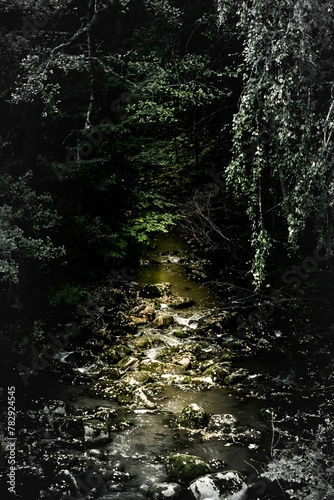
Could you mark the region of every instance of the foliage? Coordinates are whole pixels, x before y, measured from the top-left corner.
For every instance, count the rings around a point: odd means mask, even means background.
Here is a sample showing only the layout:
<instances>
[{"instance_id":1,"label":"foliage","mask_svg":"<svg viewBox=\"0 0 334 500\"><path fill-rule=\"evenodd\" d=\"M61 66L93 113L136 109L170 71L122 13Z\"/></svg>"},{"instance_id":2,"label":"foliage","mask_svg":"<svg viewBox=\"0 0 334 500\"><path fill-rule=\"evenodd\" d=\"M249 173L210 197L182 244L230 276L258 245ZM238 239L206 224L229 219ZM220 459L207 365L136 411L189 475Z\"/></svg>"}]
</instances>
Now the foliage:
<instances>
[{"instance_id":1,"label":"foliage","mask_svg":"<svg viewBox=\"0 0 334 500\"><path fill-rule=\"evenodd\" d=\"M265 280L265 264L273 241L274 227L267 215L273 212L285 222L289 244L297 249L300 235L310 226L311 219L314 219L314 228L320 240L333 228L332 204L328 196L328 185L332 186L333 180L331 161L333 151L332 126L334 104L332 97L332 66L334 17L331 2L327 1L319 3L286 0L274 5L270 1L254 2L243 2L239 9L239 25L244 41L243 87L239 110L233 120L233 159L227 170L228 184L247 202L247 212L253 231L252 245L256 254L252 270L255 284L259 286Z\"/></svg>"},{"instance_id":2,"label":"foliage","mask_svg":"<svg viewBox=\"0 0 334 500\"><path fill-rule=\"evenodd\" d=\"M262 475L272 480L278 479L280 482L284 482L287 487L292 489L294 498L302 500L309 498L313 500L319 500L327 498L332 498L334 494L334 489L333 474L334 470L333 449L334 426L332 420L328 417L317 428L313 440L299 439L294 445L292 440L290 446L284 450L275 450L274 459L267 467L267 471Z\"/></svg>"},{"instance_id":3,"label":"foliage","mask_svg":"<svg viewBox=\"0 0 334 500\"><path fill-rule=\"evenodd\" d=\"M54 306L59 306L63 305L68 306L77 306L85 297L86 293L83 287L74 283L65 283L54 293L50 302Z\"/></svg>"},{"instance_id":4,"label":"foliage","mask_svg":"<svg viewBox=\"0 0 334 500\"><path fill-rule=\"evenodd\" d=\"M8 174L3 174L0 192L0 273L2 281L17 284L24 268L31 262L45 262L63 257L65 253L64 247L53 243L51 236L60 222L60 218L52 206L52 199L49 193L39 194L30 187L33 173L29 172L15 180Z\"/></svg>"}]
</instances>

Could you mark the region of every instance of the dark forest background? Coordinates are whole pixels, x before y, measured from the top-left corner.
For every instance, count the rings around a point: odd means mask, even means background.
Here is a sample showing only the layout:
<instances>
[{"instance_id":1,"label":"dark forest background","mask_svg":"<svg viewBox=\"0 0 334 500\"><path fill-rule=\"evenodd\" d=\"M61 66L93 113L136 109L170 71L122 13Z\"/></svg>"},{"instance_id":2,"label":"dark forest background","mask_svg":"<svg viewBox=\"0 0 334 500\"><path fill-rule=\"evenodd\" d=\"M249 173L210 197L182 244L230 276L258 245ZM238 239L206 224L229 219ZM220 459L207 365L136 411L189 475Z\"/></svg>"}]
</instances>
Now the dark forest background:
<instances>
[{"instance_id":1,"label":"dark forest background","mask_svg":"<svg viewBox=\"0 0 334 500\"><path fill-rule=\"evenodd\" d=\"M272 2L213 0L196 1L160 0L14 0L1 2L0 43L1 64L0 261L2 340L4 352L15 356L38 335L40 318L75 307L84 298L86 288L112 271L136 267L143 248L159 232L176 231L183 235L211 265L212 283L225 305L233 303L243 318L257 301L290 307L303 317L307 302L308 314L327 318L332 290L330 264L332 249L334 179L333 175L334 79L334 16L331 1L314 2L285 0L274 6ZM284 290L284 298L274 293ZM319 295L324 301L314 305ZM284 320L284 307L279 313Z\"/></svg>"}]
</instances>

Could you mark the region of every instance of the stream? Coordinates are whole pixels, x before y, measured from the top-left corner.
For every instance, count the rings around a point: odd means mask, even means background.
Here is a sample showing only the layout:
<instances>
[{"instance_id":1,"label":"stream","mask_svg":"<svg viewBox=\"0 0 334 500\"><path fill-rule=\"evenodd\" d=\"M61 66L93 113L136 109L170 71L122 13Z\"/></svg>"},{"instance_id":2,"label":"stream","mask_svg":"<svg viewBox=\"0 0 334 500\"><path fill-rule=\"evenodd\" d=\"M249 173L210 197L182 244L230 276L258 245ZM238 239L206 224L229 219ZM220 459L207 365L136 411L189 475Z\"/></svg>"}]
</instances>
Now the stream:
<instances>
[{"instance_id":1,"label":"stream","mask_svg":"<svg viewBox=\"0 0 334 500\"><path fill-rule=\"evenodd\" d=\"M233 344L240 350L240 343L220 330L209 329L211 319L219 309L217 299L211 290L193 278L201 275L199 270L189 280L189 269L197 269L184 242L171 235L157 237L155 249L143 257L142 265L135 279L135 286L139 294L139 303L130 316L138 324L134 332L118 337L115 347L101 345L103 357L94 345L95 355L90 357L82 346L58 353L54 360L61 375L40 386L40 398L29 402L31 422L41 421L48 432L43 445L51 466L56 461L55 454L59 454L57 474L51 487L45 478L29 498L58 498L58 491L75 493L74 498L97 498L101 500L137 500L146 499L153 484L169 481L163 460L170 454L183 453L198 456L210 465L213 472L230 469L242 472L251 482L255 468L259 468L268 451L266 426L260 415L261 409L267 406L256 383L266 377L258 363L251 369L240 368ZM201 428L188 428L179 424L178 419L183 409L192 402L205 410L210 424ZM214 424L213 416L233 415L236 423L223 432ZM96 475L97 484L87 486L86 467ZM157 284L164 292L159 296L147 297ZM64 375L69 371L76 377L64 384ZM84 491L77 486L80 476ZM27 412L24 417L28 431ZM25 454L28 449L26 442L23 447ZM84 434L82 438L82 422L84 422Z\"/></svg>"}]
</instances>

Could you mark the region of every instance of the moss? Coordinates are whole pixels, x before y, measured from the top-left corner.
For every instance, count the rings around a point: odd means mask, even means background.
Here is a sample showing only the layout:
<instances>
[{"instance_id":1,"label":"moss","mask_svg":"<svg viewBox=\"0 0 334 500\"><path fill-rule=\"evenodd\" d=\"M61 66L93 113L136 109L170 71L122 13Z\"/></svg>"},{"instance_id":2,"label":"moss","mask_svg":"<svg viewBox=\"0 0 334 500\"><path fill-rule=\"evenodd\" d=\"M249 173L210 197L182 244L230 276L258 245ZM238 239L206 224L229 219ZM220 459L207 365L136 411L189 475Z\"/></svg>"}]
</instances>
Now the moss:
<instances>
[{"instance_id":1,"label":"moss","mask_svg":"<svg viewBox=\"0 0 334 500\"><path fill-rule=\"evenodd\" d=\"M190 332L181 330L182 331L177 331L173 332L173 335L178 338L188 338L190 336Z\"/></svg>"},{"instance_id":2,"label":"moss","mask_svg":"<svg viewBox=\"0 0 334 500\"><path fill-rule=\"evenodd\" d=\"M172 481L176 481L182 483L188 483L193 480L200 476L207 474L211 472L211 467L198 456L183 454L174 454L176 455L171 455L165 459L165 466L169 477Z\"/></svg>"},{"instance_id":3,"label":"moss","mask_svg":"<svg viewBox=\"0 0 334 500\"><path fill-rule=\"evenodd\" d=\"M165 368L165 364L159 361L151 360L147 362L141 364L141 371L146 371L148 372L160 374L164 372Z\"/></svg>"},{"instance_id":4,"label":"moss","mask_svg":"<svg viewBox=\"0 0 334 500\"><path fill-rule=\"evenodd\" d=\"M144 349L158 346L163 344L164 343L158 336L154 336L150 337L145 336L140 338L136 340L135 345L136 348L140 349Z\"/></svg>"},{"instance_id":5,"label":"moss","mask_svg":"<svg viewBox=\"0 0 334 500\"><path fill-rule=\"evenodd\" d=\"M167 373L178 375L179 374L181 375L185 373L186 369L184 366L172 363L167 363L165 368Z\"/></svg>"},{"instance_id":6,"label":"moss","mask_svg":"<svg viewBox=\"0 0 334 500\"><path fill-rule=\"evenodd\" d=\"M203 408L199 406L195 403L192 403L183 408L182 412L178 418L178 423L182 426L190 428L201 428L206 426L208 422L208 416Z\"/></svg>"}]
</instances>

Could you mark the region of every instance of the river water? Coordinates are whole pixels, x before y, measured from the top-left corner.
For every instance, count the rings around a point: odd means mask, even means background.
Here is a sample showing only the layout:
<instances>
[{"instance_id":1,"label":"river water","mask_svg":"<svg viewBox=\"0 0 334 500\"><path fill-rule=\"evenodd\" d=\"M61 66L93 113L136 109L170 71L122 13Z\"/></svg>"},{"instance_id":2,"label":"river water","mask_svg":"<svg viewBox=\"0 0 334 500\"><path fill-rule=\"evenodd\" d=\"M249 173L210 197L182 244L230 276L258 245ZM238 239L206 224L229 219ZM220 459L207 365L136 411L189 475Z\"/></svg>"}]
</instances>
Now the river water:
<instances>
[{"instance_id":1,"label":"river water","mask_svg":"<svg viewBox=\"0 0 334 500\"><path fill-rule=\"evenodd\" d=\"M225 387L206 387L202 390L194 389L176 383L164 387L157 399L157 408L153 413L141 408L134 410L133 427L115 435L112 443L105 448L111 458L121 461L131 478L126 487L126 491L118 492L102 497L106 500L110 498L138 500L138 491L145 497L149 486L155 482L168 481L162 458L169 453L187 453L199 456L209 463L214 464L224 461L230 469L242 471L255 472L249 464L258 465L264 457L265 451L262 444L255 453L246 446L228 443L218 439L203 439L203 435L190 433L175 428L171 424L186 405L196 403L205 409L208 414L232 414L243 424L262 429L263 425L259 412L264 402L251 398L241 400L235 392ZM191 330L197 326L197 320L218 308L219 304L216 297L210 289L204 285L189 280L183 261L188 252L186 244L177 237L163 235L155 241L155 250L145 256L146 263L136 278L137 283L170 283L172 292L195 301L195 305L173 314L177 323L158 334L164 342L163 347L149 348L145 353L146 359L155 359L166 345L179 348L197 343L199 339L191 337ZM148 326L141 326L136 336L142 339L158 332ZM190 330L190 336L186 339L178 339L172 335L175 329Z\"/></svg>"},{"instance_id":2,"label":"river water","mask_svg":"<svg viewBox=\"0 0 334 500\"><path fill-rule=\"evenodd\" d=\"M155 249L143 257L143 263L135 279L139 286L143 284L169 283L171 292L180 297L186 297L194 302L188 307L176 310L171 308L161 300L155 303L156 315L168 313L174 317L174 323L162 329L150 323L140 325L135 333L120 340L119 347L125 342L132 351L133 365L123 376L130 386L143 367L156 363L158 373L153 373L155 390L151 393L144 384L145 397L128 406L114 398L98 397L84 384L66 384L53 381L49 395L70 405L74 415L102 406L117 411L122 407L131 425L111 432L109 443L97 447L104 460L96 459L96 466L106 470L110 467L114 474L119 469L122 480L111 481L108 491L102 491L97 498L103 500L137 500L146 499L152 483L168 481L163 459L171 453L185 453L199 456L211 465L213 471L228 469L243 471L250 476L254 476L254 467L258 469L265 458L267 445L263 440L241 444L204 431L180 428L176 423L177 418L184 407L193 402L203 408L209 416L231 414L239 421L240 425L263 431L265 427L259 413L265 402L261 398L238 392L235 388L214 382L207 377L200 377L194 370L179 371L174 358L196 354L208 367L225 354L219 334L202 339L198 335L197 328L201 318L213 315L219 308L219 302L211 290L203 284L189 280L187 272L192 259L186 244L176 237L168 235L157 238ZM110 368L99 364L94 366L84 363L76 368L79 374L88 373L92 370ZM66 368L68 353L60 352L58 356L62 356L62 362ZM174 334L181 331L185 333L184 338ZM239 368L236 361L234 369ZM164 369L159 373L160 365Z\"/></svg>"}]
</instances>

